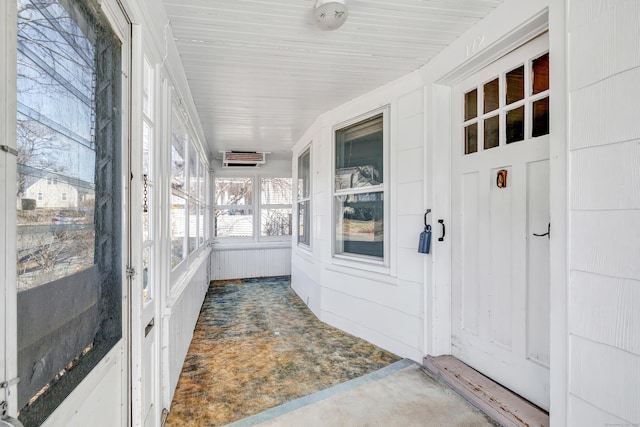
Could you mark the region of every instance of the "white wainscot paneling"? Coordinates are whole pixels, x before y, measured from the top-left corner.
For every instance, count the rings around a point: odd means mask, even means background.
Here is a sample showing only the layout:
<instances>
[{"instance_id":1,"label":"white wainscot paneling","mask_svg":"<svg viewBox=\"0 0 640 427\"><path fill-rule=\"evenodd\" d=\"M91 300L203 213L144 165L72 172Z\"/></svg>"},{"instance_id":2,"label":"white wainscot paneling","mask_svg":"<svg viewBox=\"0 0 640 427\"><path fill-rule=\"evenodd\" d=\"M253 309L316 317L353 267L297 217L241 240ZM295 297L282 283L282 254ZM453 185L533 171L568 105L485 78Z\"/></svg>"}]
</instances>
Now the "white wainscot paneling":
<instances>
[{"instance_id":1,"label":"white wainscot paneling","mask_svg":"<svg viewBox=\"0 0 640 427\"><path fill-rule=\"evenodd\" d=\"M571 340L570 363L570 393L598 408L630 423L640 423L640 386L640 356L606 345L573 336ZM586 425L595 425L591 423Z\"/></svg>"},{"instance_id":2,"label":"white wainscot paneling","mask_svg":"<svg viewBox=\"0 0 640 427\"><path fill-rule=\"evenodd\" d=\"M569 315L570 333L595 341L607 344L635 354L640 355L640 281L605 277L583 272L572 272L571 277L570 293L571 299Z\"/></svg>"},{"instance_id":3,"label":"white wainscot paneling","mask_svg":"<svg viewBox=\"0 0 640 427\"><path fill-rule=\"evenodd\" d=\"M628 422L608 413L573 395L570 395L568 401L569 422L568 425L577 427L586 426L600 426L604 427L623 426L633 427Z\"/></svg>"},{"instance_id":4,"label":"white wainscot paneling","mask_svg":"<svg viewBox=\"0 0 640 427\"><path fill-rule=\"evenodd\" d=\"M314 263L310 261L304 256L292 255L291 283L291 287L302 300L313 312L318 317L320 317L321 309L321 298L320 275L319 267Z\"/></svg>"},{"instance_id":5,"label":"white wainscot paneling","mask_svg":"<svg viewBox=\"0 0 640 427\"><path fill-rule=\"evenodd\" d=\"M189 281L184 287L177 285L183 290L176 298L171 301L165 311L163 330L163 359L165 363L163 367L163 375L168 375L169 389L163 392L164 399L163 406L168 409L172 400L191 341L195 327L209 284L207 277L207 268L206 263L208 259L204 258L201 263L189 277L184 278Z\"/></svg>"},{"instance_id":6,"label":"white wainscot paneling","mask_svg":"<svg viewBox=\"0 0 640 427\"><path fill-rule=\"evenodd\" d=\"M397 185L397 197L396 202L398 215L415 214L423 214L423 185L422 181L407 183Z\"/></svg>"},{"instance_id":7,"label":"white wainscot paneling","mask_svg":"<svg viewBox=\"0 0 640 427\"><path fill-rule=\"evenodd\" d=\"M111 427L123 424L126 418L126 398L123 394L125 378L122 376L125 369L123 358L124 351L123 340L110 351L41 426L46 427L84 427L88 426L97 427Z\"/></svg>"},{"instance_id":8,"label":"white wainscot paneling","mask_svg":"<svg viewBox=\"0 0 640 427\"><path fill-rule=\"evenodd\" d=\"M397 262L398 266L397 271L397 275L399 279L417 283L422 283L424 279L425 255L417 252L417 243L419 234L417 231L412 234L415 236L415 248L397 248ZM432 235L432 246L434 238Z\"/></svg>"},{"instance_id":9,"label":"white wainscot paneling","mask_svg":"<svg viewBox=\"0 0 640 427\"><path fill-rule=\"evenodd\" d=\"M398 115L399 119L401 119L415 115L423 113L424 109L424 103L423 90L424 89L420 88L404 95L398 98Z\"/></svg>"},{"instance_id":10,"label":"white wainscot paneling","mask_svg":"<svg viewBox=\"0 0 640 427\"><path fill-rule=\"evenodd\" d=\"M571 216L571 270L585 271L607 276L640 280L640 263L637 258L640 253L640 210L623 210L621 211L572 211Z\"/></svg>"},{"instance_id":11,"label":"white wainscot paneling","mask_svg":"<svg viewBox=\"0 0 640 427\"><path fill-rule=\"evenodd\" d=\"M568 2L569 8L569 28L571 43L570 55L569 80L572 90L592 84L614 74L636 67L640 66L640 1L621 1L581 0Z\"/></svg>"},{"instance_id":12,"label":"white wainscot paneling","mask_svg":"<svg viewBox=\"0 0 640 427\"><path fill-rule=\"evenodd\" d=\"M402 215L397 217L397 230L396 243L399 248L412 249L417 251L419 239L419 235L424 229L424 215L413 214L415 215ZM427 216L427 220L433 227L433 219L431 214ZM433 235L432 237L432 246L433 244Z\"/></svg>"},{"instance_id":13,"label":"white wainscot paneling","mask_svg":"<svg viewBox=\"0 0 640 427\"><path fill-rule=\"evenodd\" d=\"M424 178L424 169L423 148L414 148L416 149L400 150L397 154L397 179L398 183L406 183L416 181L422 181Z\"/></svg>"},{"instance_id":14,"label":"white wainscot paneling","mask_svg":"<svg viewBox=\"0 0 640 427\"><path fill-rule=\"evenodd\" d=\"M571 136L570 149L586 148L620 142L640 139L640 101L640 68L629 70L572 93L570 103L571 108L570 115Z\"/></svg>"},{"instance_id":15,"label":"white wainscot paneling","mask_svg":"<svg viewBox=\"0 0 640 427\"><path fill-rule=\"evenodd\" d=\"M422 333L422 286L416 283L399 281L395 285L374 280L368 277L359 277L355 274L346 274L326 268L323 273L322 306L322 320L401 356L419 360L423 355L420 346L420 337Z\"/></svg>"},{"instance_id":16,"label":"white wainscot paneling","mask_svg":"<svg viewBox=\"0 0 640 427\"><path fill-rule=\"evenodd\" d=\"M424 143L424 121L423 114L418 114L401 120L401 124L398 129L397 141L392 142L397 145L398 150L404 150L423 147Z\"/></svg>"},{"instance_id":17,"label":"white wainscot paneling","mask_svg":"<svg viewBox=\"0 0 640 427\"><path fill-rule=\"evenodd\" d=\"M618 209L640 209L640 141L629 141L622 143L614 144L595 148L575 151L571 153L571 205L572 209L595 210Z\"/></svg>"},{"instance_id":18,"label":"white wainscot paneling","mask_svg":"<svg viewBox=\"0 0 640 427\"><path fill-rule=\"evenodd\" d=\"M212 264L213 280L221 280L259 277L282 276L291 274L291 247L278 247L276 248L257 248L218 250L214 249L212 257Z\"/></svg>"}]
</instances>

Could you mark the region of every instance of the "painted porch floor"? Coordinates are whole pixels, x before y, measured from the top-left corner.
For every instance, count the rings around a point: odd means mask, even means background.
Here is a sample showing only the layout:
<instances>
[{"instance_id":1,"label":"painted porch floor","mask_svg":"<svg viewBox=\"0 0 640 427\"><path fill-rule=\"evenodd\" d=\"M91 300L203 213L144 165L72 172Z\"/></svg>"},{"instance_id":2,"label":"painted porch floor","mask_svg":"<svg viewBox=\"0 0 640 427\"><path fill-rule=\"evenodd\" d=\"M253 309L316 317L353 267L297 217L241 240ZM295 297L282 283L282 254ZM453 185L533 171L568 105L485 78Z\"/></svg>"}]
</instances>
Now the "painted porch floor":
<instances>
[{"instance_id":1,"label":"painted porch floor","mask_svg":"<svg viewBox=\"0 0 640 427\"><path fill-rule=\"evenodd\" d=\"M399 360L397 356L319 321L293 291L288 278L269 278L212 282L205 298L178 384L166 425L172 427L221 426L375 371Z\"/></svg>"}]
</instances>

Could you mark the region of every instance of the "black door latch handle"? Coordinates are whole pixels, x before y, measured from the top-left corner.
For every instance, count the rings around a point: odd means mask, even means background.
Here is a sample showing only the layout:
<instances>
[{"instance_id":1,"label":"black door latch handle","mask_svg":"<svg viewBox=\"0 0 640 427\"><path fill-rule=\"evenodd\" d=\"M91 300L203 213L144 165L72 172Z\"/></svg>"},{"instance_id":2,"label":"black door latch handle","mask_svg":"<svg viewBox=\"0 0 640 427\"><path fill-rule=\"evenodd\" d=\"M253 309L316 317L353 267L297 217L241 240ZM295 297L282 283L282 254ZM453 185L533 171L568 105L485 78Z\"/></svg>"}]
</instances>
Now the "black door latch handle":
<instances>
[{"instance_id":1,"label":"black door latch handle","mask_svg":"<svg viewBox=\"0 0 640 427\"><path fill-rule=\"evenodd\" d=\"M444 239L446 232L444 221L444 219L438 219L438 223L441 224L442 228L442 233L441 237L438 238L438 241L444 241Z\"/></svg>"}]
</instances>

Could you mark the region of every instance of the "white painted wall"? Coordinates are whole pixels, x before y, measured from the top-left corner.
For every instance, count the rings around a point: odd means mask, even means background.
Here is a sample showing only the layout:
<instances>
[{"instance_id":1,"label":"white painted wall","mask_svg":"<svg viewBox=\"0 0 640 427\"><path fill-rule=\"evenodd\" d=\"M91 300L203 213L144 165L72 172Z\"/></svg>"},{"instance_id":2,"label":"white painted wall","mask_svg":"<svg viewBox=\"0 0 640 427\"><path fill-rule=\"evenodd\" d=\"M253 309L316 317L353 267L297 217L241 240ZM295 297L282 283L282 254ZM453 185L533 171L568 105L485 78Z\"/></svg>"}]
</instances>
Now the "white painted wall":
<instances>
[{"instance_id":1,"label":"white painted wall","mask_svg":"<svg viewBox=\"0 0 640 427\"><path fill-rule=\"evenodd\" d=\"M640 1L615 1L585 0L580 2L568 2L568 66L570 192L570 233L569 344L569 425L637 425L640 421L640 293L640 103Z\"/></svg>"},{"instance_id":2,"label":"white painted wall","mask_svg":"<svg viewBox=\"0 0 640 427\"><path fill-rule=\"evenodd\" d=\"M424 100L422 82L417 74L413 73L393 83L322 115L294 147L292 164L297 174L297 157L313 140L311 148L312 206L312 240L310 249L294 245L292 252L292 287L321 320L391 351L403 357L420 360L424 354L423 331L423 279L426 261L429 256L417 253L418 237L423 228L424 200ZM332 229L331 220L332 198L332 134L334 125L367 113L385 105L390 105L389 154L390 179L388 185L389 211L386 226L389 230L389 268L383 268L332 257Z\"/></svg>"}]
</instances>

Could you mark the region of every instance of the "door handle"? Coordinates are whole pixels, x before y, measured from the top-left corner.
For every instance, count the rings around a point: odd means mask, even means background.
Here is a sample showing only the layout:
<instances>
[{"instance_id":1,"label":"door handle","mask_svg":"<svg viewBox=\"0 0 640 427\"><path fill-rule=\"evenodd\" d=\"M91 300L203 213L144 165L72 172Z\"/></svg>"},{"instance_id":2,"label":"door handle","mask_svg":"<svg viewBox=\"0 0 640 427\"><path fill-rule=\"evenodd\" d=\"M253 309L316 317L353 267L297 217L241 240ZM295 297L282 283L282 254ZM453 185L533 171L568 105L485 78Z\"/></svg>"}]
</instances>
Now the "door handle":
<instances>
[{"instance_id":1,"label":"door handle","mask_svg":"<svg viewBox=\"0 0 640 427\"><path fill-rule=\"evenodd\" d=\"M546 233L540 234L533 233L533 236L540 237L547 236L549 240L550 238L550 221L548 224L548 231Z\"/></svg>"},{"instance_id":2,"label":"door handle","mask_svg":"<svg viewBox=\"0 0 640 427\"><path fill-rule=\"evenodd\" d=\"M438 223L442 226L442 233L441 237L438 238L438 241L444 241L445 233L446 235L446 230L444 222L444 219L438 219Z\"/></svg>"}]
</instances>

